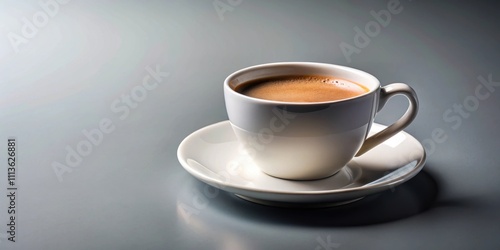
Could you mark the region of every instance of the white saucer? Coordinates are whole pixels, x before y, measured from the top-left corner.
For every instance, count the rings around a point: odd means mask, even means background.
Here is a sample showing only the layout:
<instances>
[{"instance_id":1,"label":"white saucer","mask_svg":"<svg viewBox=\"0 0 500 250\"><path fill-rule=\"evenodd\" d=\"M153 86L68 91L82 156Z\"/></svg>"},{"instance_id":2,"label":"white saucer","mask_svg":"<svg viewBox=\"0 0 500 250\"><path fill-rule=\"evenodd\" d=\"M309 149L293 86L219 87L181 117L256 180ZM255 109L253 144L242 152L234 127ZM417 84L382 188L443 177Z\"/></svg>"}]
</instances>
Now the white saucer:
<instances>
[{"instance_id":1,"label":"white saucer","mask_svg":"<svg viewBox=\"0 0 500 250\"><path fill-rule=\"evenodd\" d=\"M364 197L399 185L415 176L423 167L426 157L424 149L416 139L406 132L401 132L359 157L355 158L350 162L338 173L328 178L312 181L290 181L269 176L260 171L250 160L248 155L241 148L234 135L229 121L223 121L197 130L183 140L180 145L177 153L179 161L188 172L201 181L250 201L267 205L308 207L329 206L343 204L358 200ZM372 124L370 135L386 127L378 124Z\"/></svg>"}]
</instances>

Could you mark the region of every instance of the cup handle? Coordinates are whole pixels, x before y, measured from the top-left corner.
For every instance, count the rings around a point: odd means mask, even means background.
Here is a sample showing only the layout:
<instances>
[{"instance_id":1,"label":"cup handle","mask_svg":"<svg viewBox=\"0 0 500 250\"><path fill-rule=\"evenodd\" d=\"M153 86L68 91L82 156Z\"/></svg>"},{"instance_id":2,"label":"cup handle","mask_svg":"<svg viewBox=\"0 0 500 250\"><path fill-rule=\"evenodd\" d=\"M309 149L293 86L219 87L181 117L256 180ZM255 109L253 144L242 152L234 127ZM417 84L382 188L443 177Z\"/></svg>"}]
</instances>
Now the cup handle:
<instances>
[{"instance_id":1,"label":"cup handle","mask_svg":"<svg viewBox=\"0 0 500 250\"><path fill-rule=\"evenodd\" d=\"M402 130L406 127L413 121L417 114L418 108L418 100L415 91L409 86L403 83L393 83L380 88L380 94L378 107L377 112L381 110L385 105L388 99L396 95L402 95L406 96L410 103L409 107L403 116L398 120L394 123L383 130L377 133L366 139L358 152L357 151L356 157L361 155L365 153L377 145L383 142Z\"/></svg>"}]
</instances>

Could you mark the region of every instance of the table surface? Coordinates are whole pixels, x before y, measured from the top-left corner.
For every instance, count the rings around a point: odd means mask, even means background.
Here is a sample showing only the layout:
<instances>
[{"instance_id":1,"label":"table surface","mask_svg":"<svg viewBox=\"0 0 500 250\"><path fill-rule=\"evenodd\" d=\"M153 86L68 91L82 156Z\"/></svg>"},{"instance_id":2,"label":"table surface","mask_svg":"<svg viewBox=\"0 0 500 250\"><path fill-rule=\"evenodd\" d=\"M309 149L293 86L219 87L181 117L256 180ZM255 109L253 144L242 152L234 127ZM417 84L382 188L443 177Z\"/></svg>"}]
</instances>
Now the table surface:
<instances>
[{"instance_id":1,"label":"table surface","mask_svg":"<svg viewBox=\"0 0 500 250\"><path fill-rule=\"evenodd\" d=\"M239 0L182 1L92 1L43 0L39 1L0 1L0 145L0 249L385 249L500 249L500 184L499 123L500 87L500 19L494 2L451 1L443 2L401 0L375 1L261 1ZM290 209L269 207L250 203L225 192L216 192L187 173L179 163L176 154L179 143L194 130L227 119L221 84L227 75L246 66L279 61L309 61L339 64L361 69L375 75L384 85L394 82L404 82L416 89L420 102L420 111L415 121L405 130L423 143L428 155L424 170L411 180L395 188L346 206L322 209ZM390 124L403 113L407 105L404 98L394 97L375 119L377 123ZM15 139L15 165L9 182L8 139Z\"/></svg>"}]
</instances>

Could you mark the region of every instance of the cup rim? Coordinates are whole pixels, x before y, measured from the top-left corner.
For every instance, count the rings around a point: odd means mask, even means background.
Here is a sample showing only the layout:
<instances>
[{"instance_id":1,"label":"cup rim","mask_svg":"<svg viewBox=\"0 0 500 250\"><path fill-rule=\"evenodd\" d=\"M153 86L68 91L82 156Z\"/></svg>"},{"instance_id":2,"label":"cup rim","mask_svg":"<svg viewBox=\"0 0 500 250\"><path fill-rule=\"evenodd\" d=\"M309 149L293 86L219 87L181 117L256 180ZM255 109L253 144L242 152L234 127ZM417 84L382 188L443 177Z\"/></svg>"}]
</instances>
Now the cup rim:
<instances>
[{"instance_id":1,"label":"cup rim","mask_svg":"<svg viewBox=\"0 0 500 250\"><path fill-rule=\"evenodd\" d=\"M335 64L314 62L274 62L272 63L267 63L251 66L238 70L227 76L224 82L224 86L225 92L227 91L232 93L240 97L248 100L267 104L284 105L311 105L341 103L350 101L358 99L372 94L380 88L380 81L376 77L371 74L361 70L350 67ZM281 66L288 66L321 67L331 67L345 71L350 73L363 75L364 77L371 78L375 84L374 88L370 88L364 84L361 85L369 88L369 91L361 95L343 99L319 102L291 102L272 100L262 99L248 96L240 93L234 90L230 85L230 81L237 76L245 73L270 67L278 67Z\"/></svg>"}]
</instances>

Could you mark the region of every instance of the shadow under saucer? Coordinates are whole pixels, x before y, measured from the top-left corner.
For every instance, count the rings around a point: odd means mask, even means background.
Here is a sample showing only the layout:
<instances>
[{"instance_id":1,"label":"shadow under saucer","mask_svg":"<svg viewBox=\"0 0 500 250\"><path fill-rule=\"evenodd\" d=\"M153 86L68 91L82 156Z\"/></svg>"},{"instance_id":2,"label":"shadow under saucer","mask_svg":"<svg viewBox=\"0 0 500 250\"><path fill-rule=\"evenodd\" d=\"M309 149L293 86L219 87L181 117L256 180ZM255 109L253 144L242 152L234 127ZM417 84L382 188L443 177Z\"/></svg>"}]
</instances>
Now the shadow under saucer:
<instances>
[{"instance_id":1,"label":"shadow under saucer","mask_svg":"<svg viewBox=\"0 0 500 250\"><path fill-rule=\"evenodd\" d=\"M343 205L325 208L284 208L267 206L250 202L240 198L233 194L224 192L217 198L217 202L213 203L214 209L218 209L223 210L225 214L234 216L244 220L257 221L265 223L291 224L313 226L358 226L389 222L409 217L420 213L431 207L437 198L438 190L438 185L435 180L427 171L423 170L410 180L394 188L379 193L374 195L367 196L359 200Z\"/></svg>"}]
</instances>

